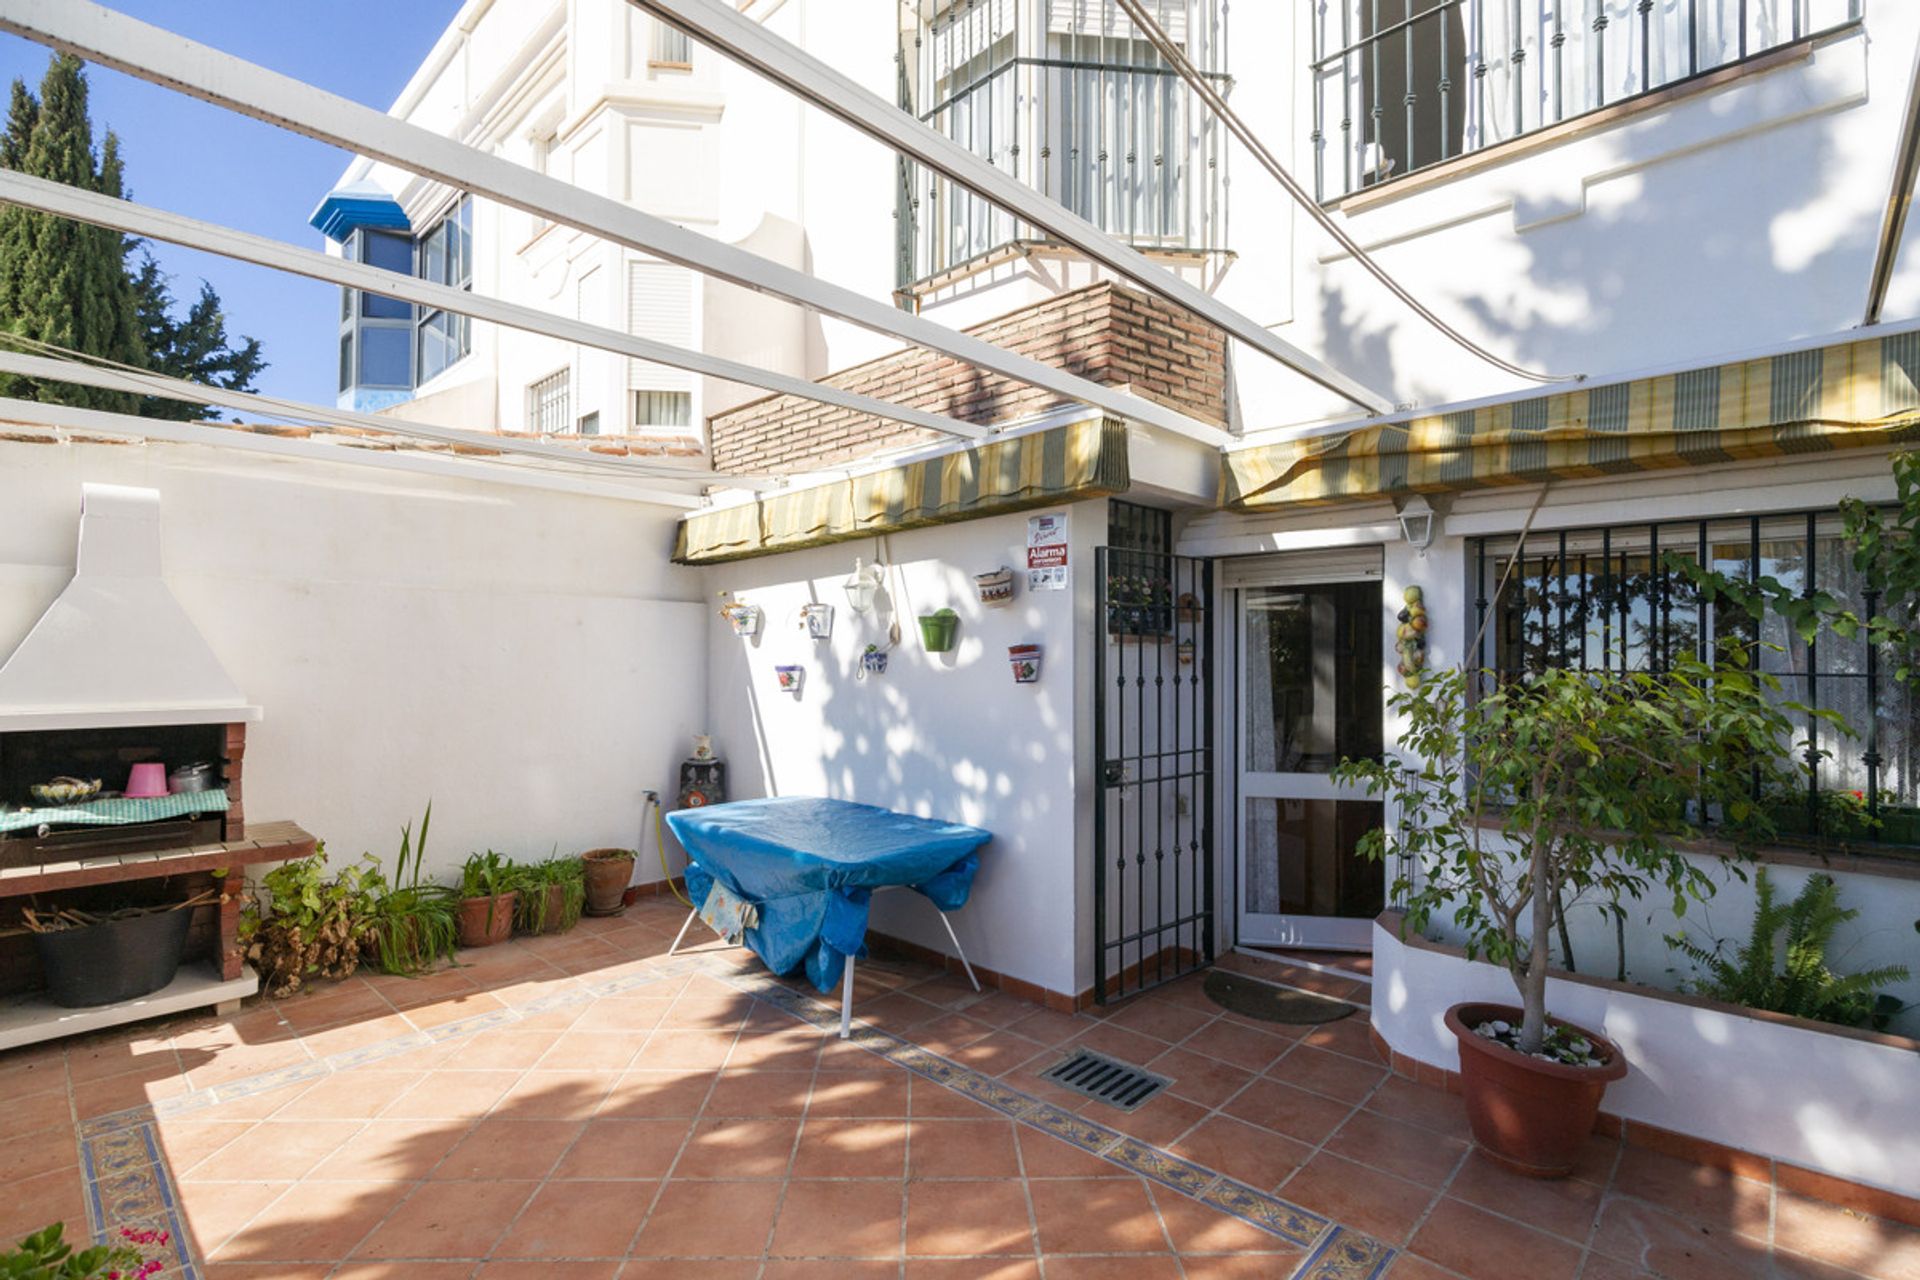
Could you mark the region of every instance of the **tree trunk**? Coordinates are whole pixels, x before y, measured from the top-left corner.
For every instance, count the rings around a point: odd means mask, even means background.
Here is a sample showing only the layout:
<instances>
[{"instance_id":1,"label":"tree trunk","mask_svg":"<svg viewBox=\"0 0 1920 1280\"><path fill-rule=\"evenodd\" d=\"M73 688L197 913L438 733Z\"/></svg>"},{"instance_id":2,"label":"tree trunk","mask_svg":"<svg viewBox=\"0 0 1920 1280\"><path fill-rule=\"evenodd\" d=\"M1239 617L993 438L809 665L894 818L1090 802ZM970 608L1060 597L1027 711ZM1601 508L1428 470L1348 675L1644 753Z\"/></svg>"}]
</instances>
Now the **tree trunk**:
<instances>
[{"instance_id":1,"label":"tree trunk","mask_svg":"<svg viewBox=\"0 0 1920 1280\"><path fill-rule=\"evenodd\" d=\"M1528 968L1521 989L1523 1016L1518 1047L1522 1053L1538 1053L1544 1042L1546 1027L1545 995L1550 957L1550 941L1558 886L1549 879L1540 841L1536 838L1535 852L1530 871L1532 886L1532 917Z\"/></svg>"}]
</instances>

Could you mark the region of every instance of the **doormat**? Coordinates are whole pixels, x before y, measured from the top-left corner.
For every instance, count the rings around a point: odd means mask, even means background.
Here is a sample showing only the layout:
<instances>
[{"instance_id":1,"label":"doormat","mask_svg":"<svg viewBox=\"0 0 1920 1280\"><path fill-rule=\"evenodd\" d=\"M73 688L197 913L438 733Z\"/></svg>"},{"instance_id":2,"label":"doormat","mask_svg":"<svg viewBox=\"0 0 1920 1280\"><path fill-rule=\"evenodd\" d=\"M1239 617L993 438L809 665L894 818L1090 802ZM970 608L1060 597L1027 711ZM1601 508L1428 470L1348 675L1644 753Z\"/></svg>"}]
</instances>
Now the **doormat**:
<instances>
[{"instance_id":1,"label":"doormat","mask_svg":"<svg viewBox=\"0 0 1920 1280\"><path fill-rule=\"evenodd\" d=\"M1261 1020L1298 1025L1329 1023L1355 1012L1355 1006L1345 1002L1309 993L1282 988L1215 969L1204 980L1203 991L1213 1002L1230 1011Z\"/></svg>"}]
</instances>

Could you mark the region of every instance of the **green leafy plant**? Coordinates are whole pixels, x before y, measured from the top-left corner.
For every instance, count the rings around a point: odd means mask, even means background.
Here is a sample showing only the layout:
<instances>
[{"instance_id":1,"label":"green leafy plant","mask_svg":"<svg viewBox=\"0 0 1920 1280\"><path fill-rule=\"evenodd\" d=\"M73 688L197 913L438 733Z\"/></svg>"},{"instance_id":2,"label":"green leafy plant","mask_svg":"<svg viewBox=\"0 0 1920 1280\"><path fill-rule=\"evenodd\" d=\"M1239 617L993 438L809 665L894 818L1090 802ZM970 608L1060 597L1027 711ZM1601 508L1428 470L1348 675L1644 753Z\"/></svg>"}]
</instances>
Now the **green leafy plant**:
<instances>
[{"instance_id":1,"label":"green leafy plant","mask_svg":"<svg viewBox=\"0 0 1920 1280\"><path fill-rule=\"evenodd\" d=\"M406 975L422 972L440 959L454 955L457 944L457 898L453 888L421 879L432 808L429 802L420 824L417 843L411 822L403 827L399 854L391 882L382 877L373 888L372 924L366 940L371 962L384 973Z\"/></svg>"},{"instance_id":2,"label":"green leafy plant","mask_svg":"<svg viewBox=\"0 0 1920 1280\"><path fill-rule=\"evenodd\" d=\"M1813 873L1790 903L1780 903L1766 867L1755 873L1756 908L1748 939L1736 949L1718 938L1709 949L1681 934L1669 935L1667 944L1699 966L1704 975L1687 985L1688 991L1741 1006L1849 1026L1883 1026L1901 1007L1899 1000L1879 992L1881 988L1911 976L1906 966L1888 966L1851 975L1836 975L1829 966L1827 953L1838 927L1858 917L1858 910L1839 906L1838 887L1830 874Z\"/></svg>"},{"instance_id":3,"label":"green leafy plant","mask_svg":"<svg viewBox=\"0 0 1920 1280\"><path fill-rule=\"evenodd\" d=\"M519 896L516 902L516 929L523 933L563 932L572 928L579 920L585 901L584 863L577 857L556 857L517 867Z\"/></svg>"},{"instance_id":4,"label":"green leafy plant","mask_svg":"<svg viewBox=\"0 0 1920 1280\"><path fill-rule=\"evenodd\" d=\"M121 1227L119 1244L91 1246L77 1251L63 1239L64 1224L56 1222L20 1240L14 1249L0 1255L0 1280L144 1280L165 1268L162 1260L145 1258L139 1245L167 1246L170 1242L169 1232Z\"/></svg>"},{"instance_id":5,"label":"green leafy plant","mask_svg":"<svg viewBox=\"0 0 1920 1280\"><path fill-rule=\"evenodd\" d=\"M1792 776L1780 757L1792 731L1773 679L1750 669L1735 650L1714 667L1685 655L1667 673L1551 670L1470 698L1477 672L1436 671L1418 689L1391 694L1388 705L1407 722L1400 742L1406 753L1374 761L1342 761L1333 777L1390 801L1396 825L1368 833L1358 846L1368 857L1401 859L1392 891L1411 929L1424 932L1435 917L1446 913L1464 935L1466 951L1508 969L1524 1009L1518 1048L1538 1054L1547 1040L1546 988L1550 937L1568 896L1590 895L1615 919L1624 919L1624 903L1655 891L1670 896L1676 916L1714 891L1706 872L1672 846L1693 812L1724 811L1729 834L1745 840L1768 834L1764 813L1752 802L1752 774L1768 781Z\"/></svg>"},{"instance_id":6,"label":"green leafy plant","mask_svg":"<svg viewBox=\"0 0 1920 1280\"><path fill-rule=\"evenodd\" d=\"M253 963L270 993L277 997L294 993L311 977L345 978L357 971L366 937L373 922L374 886L382 881L377 865L347 866L329 878L324 842L317 842L313 856L281 864L263 875L257 895L243 905L237 935L248 960Z\"/></svg>"},{"instance_id":7,"label":"green leafy plant","mask_svg":"<svg viewBox=\"0 0 1920 1280\"><path fill-rule=\"evenodd\" d=\"M503 909L498 901L501 896L514 893L523 879L522 871L503 855L493 850L471 853L462 868L460 894L463 900L487 899L486 928L491 931L497 910Z\"/></svg>"}]
</instances>

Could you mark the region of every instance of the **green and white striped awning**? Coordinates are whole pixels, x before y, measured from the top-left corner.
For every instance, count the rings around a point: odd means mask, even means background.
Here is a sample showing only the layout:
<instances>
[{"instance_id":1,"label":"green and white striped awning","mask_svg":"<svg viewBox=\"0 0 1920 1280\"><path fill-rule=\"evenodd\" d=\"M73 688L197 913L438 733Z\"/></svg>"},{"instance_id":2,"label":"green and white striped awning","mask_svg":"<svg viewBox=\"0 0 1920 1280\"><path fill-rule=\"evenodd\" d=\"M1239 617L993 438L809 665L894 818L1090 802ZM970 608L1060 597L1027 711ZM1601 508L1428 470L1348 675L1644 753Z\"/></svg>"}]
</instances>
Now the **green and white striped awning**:
<instances>
[{"instance_id":1,"label":"green and white striped awning","mask_svg":"<svg viewBox=\"0 0 1920 1280\"><path fill-rule=\"evenodd\" d=\"M673 561L684 564L707 564L754 557L1127 491L1130 483L1126 428L1117 419L1094 419L977 445L904 465L795 490L761 495L752 502L689 514L680 524Z\"/></svg>"},{"instance_id":2,"label":"green and white striped awning","mask_svg":"<svg viewBox=\"0 0 1920 1280\"><path fill-rule=\"evenodd\" d=\"M1902 333L1662 376L1597 386L1449 412L1358 425L1350 431L1227 452L1223 459L1222 505L1239 511L1334 503L1414 492L1449 491L1687 466L1749 458L1822 453L1850 447L1884 446L1920 435L1920 333Z\"/></svg>"}]
</instances>

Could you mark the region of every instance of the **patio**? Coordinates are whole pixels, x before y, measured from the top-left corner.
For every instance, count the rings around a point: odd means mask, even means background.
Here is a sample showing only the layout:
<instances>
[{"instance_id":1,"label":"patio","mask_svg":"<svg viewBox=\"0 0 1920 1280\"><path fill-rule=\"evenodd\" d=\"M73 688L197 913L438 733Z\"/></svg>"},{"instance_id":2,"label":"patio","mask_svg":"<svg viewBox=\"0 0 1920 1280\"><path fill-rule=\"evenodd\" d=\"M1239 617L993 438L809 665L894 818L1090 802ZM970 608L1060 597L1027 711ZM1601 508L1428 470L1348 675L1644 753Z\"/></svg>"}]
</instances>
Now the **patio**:
<instances>
[{"instance_id":1,"label":"patio","mask_svg":"<svg viewBox=\"0 0 1920 1280\"><path fill-rule=\"evenodd\" d=\"M835 1003L768 978L746 952L712 945L665 957L683 913L670 899L645 899L622 918L584 921L574 933L463 953L463 964L422 979L359 977L277 1001L255 1000L233 1019L193 1018L2 1056L5 1197L0 1226L11 1238L46 1223L161 1226L187 1238L165 1275L229 1277L762 1277L1401 1277L1920 1276L1920 1232L1775 1186L1764 1160L1724 1170L1598 1136L1573 1180L1546 1184L1510 1177L1470 1151L1459 1099L1385 1071L1358 1016L1312 1028L1254 1022L1217 1010L1191 979L1098 1014L1063 1015L910 962L876 961L860 966L854 1040L837 1040ZM1037 1076L1071 1045L1091 1046L1173 1077L1173 1086L1131 1115L1051 1086ZM1365 986L1271 962L1234 962L1365 1003Z\"/></svg>"}]
</instances>

